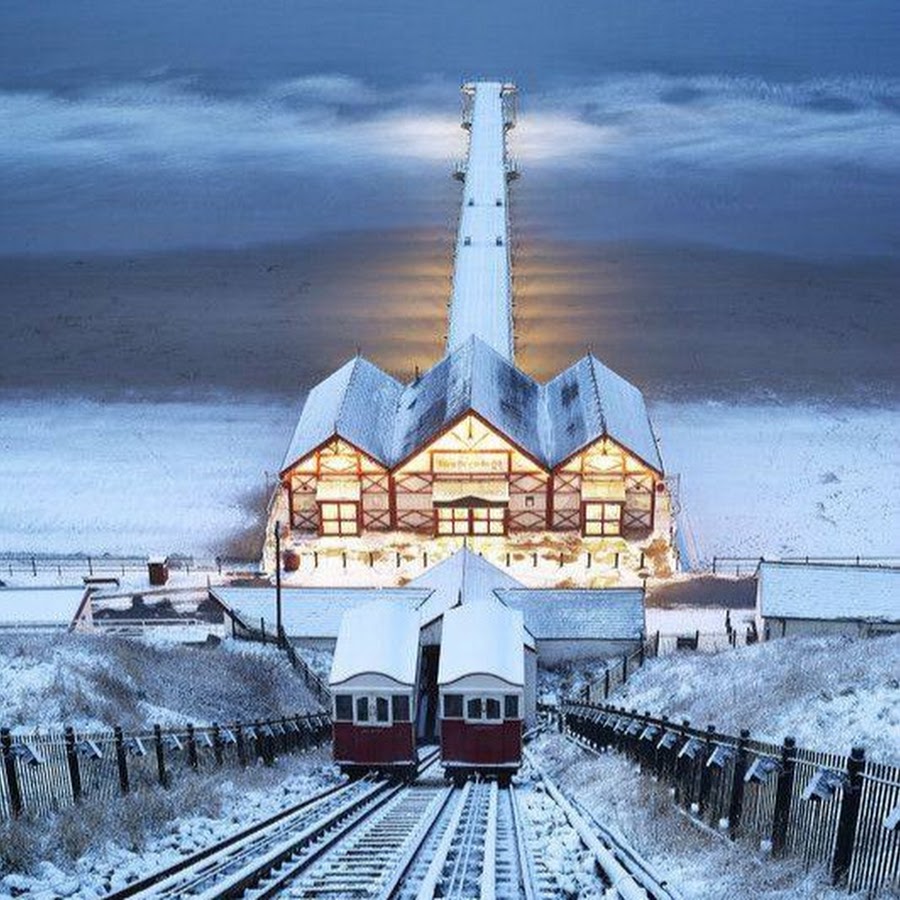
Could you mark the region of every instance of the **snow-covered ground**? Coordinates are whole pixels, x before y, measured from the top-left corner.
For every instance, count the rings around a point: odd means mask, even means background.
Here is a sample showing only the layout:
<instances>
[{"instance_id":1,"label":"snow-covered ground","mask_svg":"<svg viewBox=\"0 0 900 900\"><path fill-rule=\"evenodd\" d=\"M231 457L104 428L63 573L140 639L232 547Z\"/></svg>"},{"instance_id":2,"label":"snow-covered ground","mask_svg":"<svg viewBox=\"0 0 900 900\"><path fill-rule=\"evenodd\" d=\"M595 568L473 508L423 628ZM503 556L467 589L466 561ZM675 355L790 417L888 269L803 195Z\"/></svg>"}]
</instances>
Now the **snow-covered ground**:
<instances>
[{"instance_id":1,"label":"snow-covered ground","mask_svg":"<svg viewBox=\"0 0 900 900\"><path fill-rule=\"evenodd\" d=\"M84 898L103 896L135 879L165 866L315 793L338 778L326 748L300 757L284 757L273 770L262 767L235 772L200 774L183 780L170 791L146 790L103 804L84 804L39 821L22 820L0 826L0 897L24 896L42 900L61 897Z\"/></svg>"},{"instance_id":2,"label":"snow-covered ground","mask_svg":"<svg viewBox=\"0 0 900 900\"><path fill-rule=\"evenodd\" d=\"M613 703L678 719L686 718L701 728L710 723L731 734L748 727L755 738L779 742L787 735L793 735L802 747L848 753L851 746L863 745L871 759L900 762L900 635L870 639L837 637L787 638L713 654L681 653L649 661L610 699Z\"/></svg>"},{"instance_id":3,"label":"snow-covered ground","mask_svg":"<svg viewBox=\"0 0 900 900\"><path fill-rule=\"evenodd\" d=\"M224 550L232 536L257 522L249 498L261 491L278 466L299 411L295 404L234 399L220 402L188 403L95 402L64 399L0 400L0 548L7 550L65 552L205 552ZM734 406L720 403L656 403L651 408L668 470L682 476L682 496L703 554L746 554L891 555L900 548L900 411L777 405Z\"/></svg>"},{"instance_id":4,"label":"snow-covered ground","mask_svg":"<svg viewBox=\"0 0 900 900\"><path fill-rule=\"evenodd\" d=\"M205 724L288 715L319 708L299 678L295 676L284 654L273 647L227 640L218 647L187 647L112 637L63 633L34 635L0 634L0 724L21 729L58 729L65 724L84 730L122 725L126 729L157 723L164 725Z\"/></svg>"},{"instance_id":5,"label":"snow-covered ground","mask_svg":"<svg viewBox=\"0 0 900 900\"><path fill-rule=\"evenodd\" d=\"M734 898L757 898L761 900L836 900L848 897L847 893L828 888L825 873L816 870L804 872L801 864L793 861L775 862L762 856L745 843L732 844L695 829L675 812L666 788L639 774L631 762L615 754L594 756L559 735L548 735L538 739L532 746L548 774L568 796L577 798L582 805L607 826L621 833L686 900L730 900Z\"/></svg>"},{"instance_id":6,"label":"snow-covered ground","mask_svg":"<svg viewBox=\"0 0 900 900\"><path fill-rule=\"evenodd\" d=\"M651 409L669 473L682 475L682 500L701 555L777 556L810 554L823 556L892 555L900 554L900 410L804 407L799 405L763 405L741 406L711 402L688 404L655 404Z\"/></svg>"},{"instance_id":7,"label":"snow-covered ground","mask_svg":"<svg viewBox=\"0 0 900 900\"><path fill-rule=\"evenodd\" d=\"M265 488L269 474L277 471L290 429L285 410L269 404L240 402L202 403L153 403L47 399L0 402L0 549L10 551L146 553L206 553L224 550L230 537L256 522L247 506L249 497Z\"/></svg>"}]
</instances>

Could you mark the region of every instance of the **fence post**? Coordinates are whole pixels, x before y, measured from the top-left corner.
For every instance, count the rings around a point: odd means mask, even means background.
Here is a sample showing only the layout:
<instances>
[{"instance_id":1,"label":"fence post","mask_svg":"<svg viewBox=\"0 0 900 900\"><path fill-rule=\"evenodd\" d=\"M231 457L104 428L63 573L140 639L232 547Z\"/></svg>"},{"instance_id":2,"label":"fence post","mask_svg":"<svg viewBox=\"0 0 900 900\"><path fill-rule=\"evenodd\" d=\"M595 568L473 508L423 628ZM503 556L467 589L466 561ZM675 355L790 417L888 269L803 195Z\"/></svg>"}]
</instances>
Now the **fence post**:
<instances>
[{"instance_id":1,"label":"fence post","mask_svg":"<svg viewBox=\"0 0 900 900\"><path fill-rule=\"evenodd\" d=\"M216 766L219 767L223 765L223 749L220 726L214 721L212 728L213 749Z\"/></svg>"},{"instance_id":2,"label":"fence post","mask_svg":"<svg viewBox=\"0 0 900 900\"><path fill-rule=\"evenodd\" d=\"M10 728L1 728L0 733L0 750L2 754L4 767L10 798L10 805L13 816L18 817L23 811L23 801L19 783L15 759L12 750L12 741Z\"/></svg>"},{"instance_id":3,"label":"fence post","mask_svg":"<svg viewBox=\"0 0 900 900\"><path fill-rule=\"evenodd\" d=\"M716 729L715 724L708 724L704 744L704 748L700 763L701 767L701 773L697 803L698 816L702 819L708 809L711 784L712 772L707 763L713 751L713 746Z\"/></svg>"},{"instance_id":4,"label":"fence post","mask_svg":"<svg viewBox=\"0 0 900 900\"><path fill-rule=\"evenodd\" d=\"M74 729L70 726L65 727L65 743L66 759L73 799L76 803L81 799L82 793L82 787L78 757Z\"/></svg>"},{"instance_id":5,"label":"fence post","mask_svg":"<svg viewBox=\"0 0 900 900\"><path fill-rule=\"evenodd\" d=\"M749 730L742 728L737 744L728 816L729 824L729 835L732 840L736 838L740 825L743 809L744 788L748 757Z\"/></svg>"},{"instance_id":6,"label":"fence post","mask_svg":"<svg viewBox=\"0 0 900 900\"><path fill-rule=\"evenodd\" d=\"M643 667L645 659L645 648L643 638L640 643L639 653L638 658L638 667L641 668Z\"/></svg>"},{"instance_id":7,"label":"fence post","mask_svg":"<svg viewBox=\"0 0 900 900\"><path fill-rule=\"evenodd\" d=\"M659 657L660 649L660 632L658 629L655 634L654 643L654 657L657 658Z\"/></svg>"},{"instance_id":8,"label":"fence post","mask_svg":"<svg viewBox=\"0 0 900 900\"><path fill-rule=\"evenodd\" d=\"M160 724L154 724L154 739L158 773L158 778L160 785L164 788L168 788L169 784L165 761L165 752Z\"/></svg>"},{"instance_id":9,"label":"fence post","mask_svg":"<svg viewBox=\"0 0 900 900\"><path fill-rule=\"evenodd\" d=\"M781 750L780 759L780 770L778 776L772 828L772 850L773 856L778 857L782 855L785 849L795 770L795 762L794 755L796 748L796 740L788 735L784 740Z\"/></svg>"},{"instance_id":10,"label":"fence post","mask_svg":"<svg viewBox=\"0 0 900 900\"><path fill-rule=\"evenodd\" d=\"M114 740L120 788L122 795L127 795L130 789L128 772L127 767L127 757L124 745L124 738L121 726L114 726Z\"/></svg>"},{"instance_id":11,"label":"fence post","mask_svg":"<svg viewBox=\"0 0 900 900\"><path fill-rule=\"evenodd\" d=\"M239 763L241 767L246 767L247 763L245 739L242 727L239 723L235 723L235 734L237 751Z\"/></svg>"},{"instance_id":12,"label":"fence post","mask_svg":"<svg viewBox=\"0 0 900 900\"><path fill-rule=\"evenodd\" d=\"M674 793L674 800L677 805L684 807L685 803L684 790L684 769L686 765L684 759L679 757L680 751L691 738L688 730L691 722L687 719L683 719L680 728L680 739L672 749L673 757L673 766L672 773Z\"/></svg>"},{"instance_id":13,"label":"fence post","mask_svg":"<svg viewBox=\"0 0 900 900\"><path fill-rule=\"evenodd\" d=\"M625 684L627 682L628 668L628 656L626 652L622 658L622 684Z\"/></svg>"},{"instance_id":14,"label":"fence post","mask_svg":"<svg viewBox=\"0 0 900 900\"><path fill-rule=\"evenodd\" d=\"M188 723L186 727L187 735L187 744L189 765L192 769L197 770L199 765L198 758L195 731L192 723Z\"/></svg>"},{"instance_id":15,"label":"fence post","mask_svg":"<svg viewBox=\"0 0 900 900\"><path fill-rule=\"evenodd\" d=\"M659 732L652 742L652 748L653 768L657 781L661 781L664 777L665 759L665 752L659 749L659 742L665 734L669 727L669 721L668 716L664 715L660 719L660 723Z\"/></svg>"},{"instance_id":16,"label":"fence post","mask_svg":"<svg viewBox=\"0 0 900 900\"><path fill-rule=\"evenodd\" d=\"M608 699L610 692L610 670L608 666L604 669L604 700Z\"/></svg>"},{"instance_id":17,"label":"fence post","mask_svg":"<svg viewBox=\"0 0 900 900\"><path fill-rule=\"evenodd\" d=\"M847 882L852 856L860 808L863 774L865 766L865 749L860 747L853 747L847 765L847 782L843 788L838 821L836 840L831 872L832 884L836 886L845 886Z\"/></svg>"}]
</instances>

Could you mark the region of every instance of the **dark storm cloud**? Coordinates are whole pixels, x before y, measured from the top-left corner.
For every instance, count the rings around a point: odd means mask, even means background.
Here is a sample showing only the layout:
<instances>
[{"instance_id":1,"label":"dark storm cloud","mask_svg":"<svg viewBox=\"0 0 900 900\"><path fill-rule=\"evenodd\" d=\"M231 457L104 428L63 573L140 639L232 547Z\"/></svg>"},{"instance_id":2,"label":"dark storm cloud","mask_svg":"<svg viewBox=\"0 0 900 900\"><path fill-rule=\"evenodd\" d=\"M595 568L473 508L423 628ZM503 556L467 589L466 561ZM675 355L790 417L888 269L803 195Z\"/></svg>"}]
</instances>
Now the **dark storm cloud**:
<instances>
[{"instance_id":1,"label":"dark storm cloud","mask_svg":"<svg viewBox=\"0 0 900 900\"><path fill-rule=\"evenodd\" d=\"M6 201L0 217L0 252L151 248L204 244L214 246L290 239L324 230L452 223L456 201L445 174L464 150L455 84L432 82L402 90L382 88L333 72L281 81L249 94L209 96L189 81L146 81L60 94L43 91L0 92L0 188ZM555 233L607 238L638 237L709 240L745 247L771 247L773 213L782 219L785 184L797 215L814 216L826 224L798 232L788 249L810 253L890 252L896 248L900 122L883 100L900 93L899 84L881 79L830 79L788 84L743 78L646 75L612 76L582 85L522 95L522 120L511 144L527 176L521 189L528 224L529 197L540 201L540 227ZM867 220L847 241L828 222ZM621 207L612 215L607 203L614 197Z\"/></svg>"}]
</instances>

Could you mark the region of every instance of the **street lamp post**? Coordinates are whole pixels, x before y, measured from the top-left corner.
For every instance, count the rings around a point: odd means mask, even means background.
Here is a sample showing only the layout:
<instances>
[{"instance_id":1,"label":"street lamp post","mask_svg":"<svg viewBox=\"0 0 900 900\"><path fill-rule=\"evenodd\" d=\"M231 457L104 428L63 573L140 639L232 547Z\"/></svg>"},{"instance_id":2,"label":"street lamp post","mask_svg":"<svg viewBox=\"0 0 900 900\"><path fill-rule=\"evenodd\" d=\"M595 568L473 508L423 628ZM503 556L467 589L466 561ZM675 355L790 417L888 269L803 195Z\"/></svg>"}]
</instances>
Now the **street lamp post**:
<instances>
[{"instance_id":1,"label":"street lamp post","mask_svg":"<svg viewBox=\"0 0 900 900\"><path fill-rule=\"evenodd\" d=\"M282 631L282 603L281 580L281 558L280 535L281 528L280 522L276 522L275 527L276 574L276 622L277 638L280 643Z\"/></svg>"}]
</instances>

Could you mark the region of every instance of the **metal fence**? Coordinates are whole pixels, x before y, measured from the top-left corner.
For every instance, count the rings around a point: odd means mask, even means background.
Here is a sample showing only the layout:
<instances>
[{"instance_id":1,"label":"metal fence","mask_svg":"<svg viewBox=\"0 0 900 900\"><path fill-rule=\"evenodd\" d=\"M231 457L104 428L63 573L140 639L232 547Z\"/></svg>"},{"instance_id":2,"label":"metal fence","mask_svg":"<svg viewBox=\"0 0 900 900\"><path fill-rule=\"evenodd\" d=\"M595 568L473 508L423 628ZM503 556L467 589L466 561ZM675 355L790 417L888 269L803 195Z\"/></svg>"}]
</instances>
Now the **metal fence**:
<instances>
[{"instance_id":1,"label":"metal fence","mask_svg":"<svg viewBox=\"0 0 900 900\"><path fill-rule=\"evenodd\" d=\"M133 555L88 554L81 553L60 555L29 553L8 553L0 553L0 580L5 575L11 577L33 576L54 574L58 577L116 578L140 572L146 575L149 561L149 556ZM174 554L166 557L166 565L170 571L189 573L194 572L222 574L233 571L258 573L261 562L257 559L244 559L221 556L208 558L179 554Z\"/></svg>"},{"instance_id":2,"label":"metal fence","mask_svg":"<svg viewBox=\"0 0 900 900\"><path fill-rule=\"evenodd\" d=\"M26 814L40 816L56 811L83 799L104 800L125 795L136 789L157 786L168 787L192 771L234 765L273 764L278 756L305 751L330 737L330 717L322 712L222 726L167 728L156 726L144 732L126 733L120 728L97 732L79 732L67 727L64 732L30 735L12 734L9 728L0 728L0 821Z\"/></svg>"},{"instance_id":3,"label":"metal fence","mask_svg":"<svg viewBox=\"0 0 900 900\"><path fill-rule=\"evenodd\" d=\"M807 866L818 864L829 869L833 884L872 894L885 887L900 884L900 767L867 761L863 748L854 748L849 756L799 748L790 737L780 745L752 740L747 730L737 736L719 733L713 725L704 730L691 727L688 721L677 723L604 704L569 703L563 706L562 714L566 730L596 748L610 748L624 753L673 789L675 802L699 820L725 833L732 839L751 839L776 857L800 857Z\"/></svg>"},{"instance_id":4,"label":"metal fence","mask_svg":"<svg viewBox=\"0 0 900 900\"><path fill-rule=\"evenodd\" d=\"M900 557L878 556L828 557L819 556L748 557L715 555L709 565L712 574L745 577L754 576L760 563L769 562L822 565L895 567L900 566Z\"/></svg>"}]
</instances>

